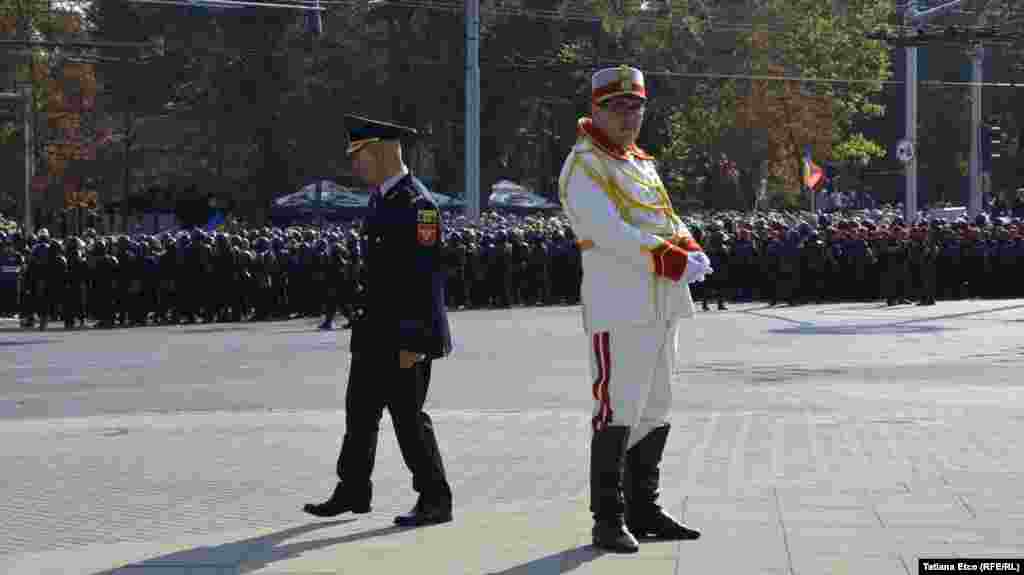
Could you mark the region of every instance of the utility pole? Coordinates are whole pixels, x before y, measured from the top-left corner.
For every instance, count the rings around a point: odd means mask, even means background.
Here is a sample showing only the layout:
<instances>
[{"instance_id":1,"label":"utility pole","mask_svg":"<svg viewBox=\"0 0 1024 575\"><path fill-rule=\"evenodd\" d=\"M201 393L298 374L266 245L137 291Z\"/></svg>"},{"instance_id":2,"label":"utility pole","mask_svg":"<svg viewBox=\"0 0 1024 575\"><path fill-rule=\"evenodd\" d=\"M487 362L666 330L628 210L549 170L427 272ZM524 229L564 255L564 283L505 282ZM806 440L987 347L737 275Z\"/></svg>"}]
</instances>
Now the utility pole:
<instances>
[{"instance_id":1,"label":"utility pole","mask_svg":"<svg viewBox=\"0 0 1024 575\"><path fill-rule=\"evenodd\" d=\"M980 144L982 111L982 90L981 83L983 79L984 46L975 45L970 53L972 61L971 90L971 147L969 165L969 180L970 192L968 206L968 214L973 220L982 210L981 167L981 148Z\"/></svg>"},{"instance_id":2,"label":"utility pole","mask_svg":"<svg viewBox=\"0 0 1024 575\"><path fill-rule=\"evenodd\" d=\"M28 75L22 86L22 93L24 100L24 116L23 121L25 152L24 150L25 162L24 205L23 230L25 235L33 233L32 208L32 186L35 160L34 153L33 114L33 90L32 83L33 79L32 52L29 48L26 54ZM21 13L20 23L23 40L30 43L32 26L31 19L27 13Z\"/></svg>"},{"instance_id":3,"label":"utility pole","mask_svg":"<svg viewBox=\"0 0 1024 575\"><path fill-rule=\"evenodd\" d=\"M913 147L914 152L906 166L905 175L906 179L904 209L904 217L908 224L915 223L917 216L917 168L918 164L917 141L917 116L918 82L917 73L918 69L917 46L907 46L904 50L906 66L905 91L905 138ZM905 21L915 27L922 27L930 20L947 13L961 5L964 0L954 0L933 8L921 11L918 7L919 0L909 0L904 13Z\"/></svg>"},{"instance_id":4,"label":"utility pole","mask_svg":"<svg viewBox=\"0 0 1024 575\"><path fill-rule=\"evenodd\" d=\"M24 110L23 114L24 130L25 179L24 186L24 210L23 227L25 235L33 232L32 223L32 198L31 198L35 159L34 154L34 138L32 122L33 110L33 99L31 78L23 87Z\"/></svg>"},{"instance_id":5,"label":"utility pole","mask_svg":"<svg viewBox=\"0 0 1024 575\"><path fill-rule=\"evenodd\" d=\"M466 214L470 221L479 222L481 208L480 187L480 159L479 155L480 137L480 80L479 57L479 0L466 0L465 7L465 45L466 53L465 76L465 116L464 129L465 141L464 198L466 202Z\"/></svg>"},{"instance_id":6,"label":"utility pole","mask_svg":"<svg viewBox=\"0 0 1024 575\"><path fill-rule=\"evenodd\" d=\"M904 48L906 66L905 81L905 140L911 143L914 151L905 167L905 185L904 218L908 225L916 224L917 206L917 184L918 180L917 171L918 162L917 143L917 128L918 70L917 47L908 46Z\"/></svg>"},{"instance_id":7,"label":"utility pole","mask_svg":"<svg viewBox=\"0 0 1024 575\"><path fill-rule=\"evenodd\" d=\"M26 232L30 231L31 221L31 208L30 204L31 198L32 169L33 165L33 152L30 116L32 107L30 89L23 86L21 90L14 92L8 92L0 93L0 102L11 102L22 108L25 155L24 201L26 208L26 215L23 221ZM17 118L16 110L9 118L13 119Z\"/></svg>"}]
</instances>

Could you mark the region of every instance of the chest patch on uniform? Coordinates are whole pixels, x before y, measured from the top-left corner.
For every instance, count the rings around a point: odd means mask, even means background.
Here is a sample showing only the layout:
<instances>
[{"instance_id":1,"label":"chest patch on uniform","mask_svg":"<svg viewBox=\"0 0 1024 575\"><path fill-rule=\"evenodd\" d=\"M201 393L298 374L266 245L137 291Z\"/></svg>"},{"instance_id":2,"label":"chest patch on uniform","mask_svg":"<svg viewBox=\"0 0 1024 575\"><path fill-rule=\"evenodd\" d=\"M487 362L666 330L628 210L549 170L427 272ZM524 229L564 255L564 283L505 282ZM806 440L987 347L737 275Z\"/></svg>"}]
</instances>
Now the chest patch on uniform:
<instances>
[{"instance_id":1,"label":"chest patch on uniform","mask_svg":"<svg viewBox=\"0 0 1024 575\"><path fill-rule=\"evenodd\" d=\"M437 233L438 227L436 223L429 224L419 223L417 226L417 237L420 244L424 246L433 246L437 241Z\"/></svg>"},{"instance_id":2,"label":"chest patch on uniform","mask_svg":"<svg viewBox=\"0 0 1024 575\"><path fill-rule=\"evenodd\" d=\"M417 220L419 224L437 224L439 218L437 210L431 209L425 209L423 210L418 210L417 216Z\"/></svg>"}]
</instances>

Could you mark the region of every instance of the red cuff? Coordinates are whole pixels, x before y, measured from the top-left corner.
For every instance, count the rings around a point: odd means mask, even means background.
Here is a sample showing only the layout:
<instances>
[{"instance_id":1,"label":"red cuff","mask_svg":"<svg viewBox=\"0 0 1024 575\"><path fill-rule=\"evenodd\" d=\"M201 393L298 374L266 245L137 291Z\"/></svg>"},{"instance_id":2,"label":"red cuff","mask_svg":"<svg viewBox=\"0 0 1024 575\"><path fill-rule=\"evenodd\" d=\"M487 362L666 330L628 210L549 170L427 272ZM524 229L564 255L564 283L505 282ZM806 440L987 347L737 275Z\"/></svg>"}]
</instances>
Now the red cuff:
<instances>
[{"instance_id":1,"label":"red cuff","mask_svg":"<svg viewBox=\"0 0 1024 575\"><path fill-rule=\"evenodd\" d=\"M650 252L653 262L654 273L659 276L668 278L674 281L679 281L682 277L685 271L688 261L688 253L681 248L669 242L665 242Z\"/></svg>"}]
</instances>

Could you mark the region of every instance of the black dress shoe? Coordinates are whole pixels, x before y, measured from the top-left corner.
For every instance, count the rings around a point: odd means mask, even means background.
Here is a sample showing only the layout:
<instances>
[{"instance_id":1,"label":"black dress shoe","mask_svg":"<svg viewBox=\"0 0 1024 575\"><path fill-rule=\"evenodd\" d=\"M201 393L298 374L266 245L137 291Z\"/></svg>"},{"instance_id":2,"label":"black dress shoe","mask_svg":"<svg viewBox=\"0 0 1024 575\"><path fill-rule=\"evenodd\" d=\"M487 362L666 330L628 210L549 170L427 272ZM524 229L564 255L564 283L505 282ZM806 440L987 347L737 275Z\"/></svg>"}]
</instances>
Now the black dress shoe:
<instances>
[{"instance_id":1,"label":"black dress shoe","mask_svg":"<svg viewBox=\"0 0 1024 575\"><path fill-rule=\"evenodd\" d=\"M401 526L409 526L413 527L445 523L453 520L450 501L442 501L434 503L426 503L420 500L410 512L402 515L396 516L394 520L395 524Z\"/></svg>"},{"instance_id":2,"label":"black dress shoe","mask_svg":"<svg viewBox=\"0 0 1024 575\"><path fill-rule=\"evenodd\" d=\"M592 531L592 542L595 547L608 551L618 553L636 553L639 549L639 545L636 538L625 526L621 521L596 521Z\"/></svg>"},{"instance_id":3,"label":"black dress shoe","mask_svg":"<svg viewBox=\"0 0 1024 575\"><path fill-rule=\"evenodd\" d=\"M655 540L692 540L700 537L700 532L684 525L662 510L658 511L649 516L628 520L628 527L637 538Z\"/></svg>"},{"instance_id":4,"label":"black dress shoe","mask_svg":"<svg viewBox=\"0 0 1024 575\"><path fill-rule=\"evenodd\" d=\"M334 491L330 499L322 503L316 504L307 504L302 508L305 512L318 517L333 517L346 512L350 512L358 514L368 513L371 509L369 499L365 498L356 499L345 489L343 484L339 482L336 486Z\"/></svg>"}]
</instances>

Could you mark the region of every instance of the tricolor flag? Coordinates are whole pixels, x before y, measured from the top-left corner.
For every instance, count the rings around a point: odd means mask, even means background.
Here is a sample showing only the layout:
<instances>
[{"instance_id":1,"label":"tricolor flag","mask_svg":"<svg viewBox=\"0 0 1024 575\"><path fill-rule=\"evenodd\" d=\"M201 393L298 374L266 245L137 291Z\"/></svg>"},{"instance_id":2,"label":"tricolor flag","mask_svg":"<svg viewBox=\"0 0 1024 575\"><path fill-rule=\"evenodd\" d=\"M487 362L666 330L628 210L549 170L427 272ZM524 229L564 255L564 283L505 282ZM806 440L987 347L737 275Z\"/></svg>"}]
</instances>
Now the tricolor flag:
<instances>
[{"instance_id":1,"label":"tricolor flag","mask_svg":"<svg viewBox=\"0 0 1024 575\"><path fill-rule=\"evenodd\" d=\"M802 177L804 185L809 189L812 190L820 183L824 176L823 169L812 161L811 156L811 148L809 144L805 148L805 153L803 161L803 172Z\"/></svg>"}]
</instances>

